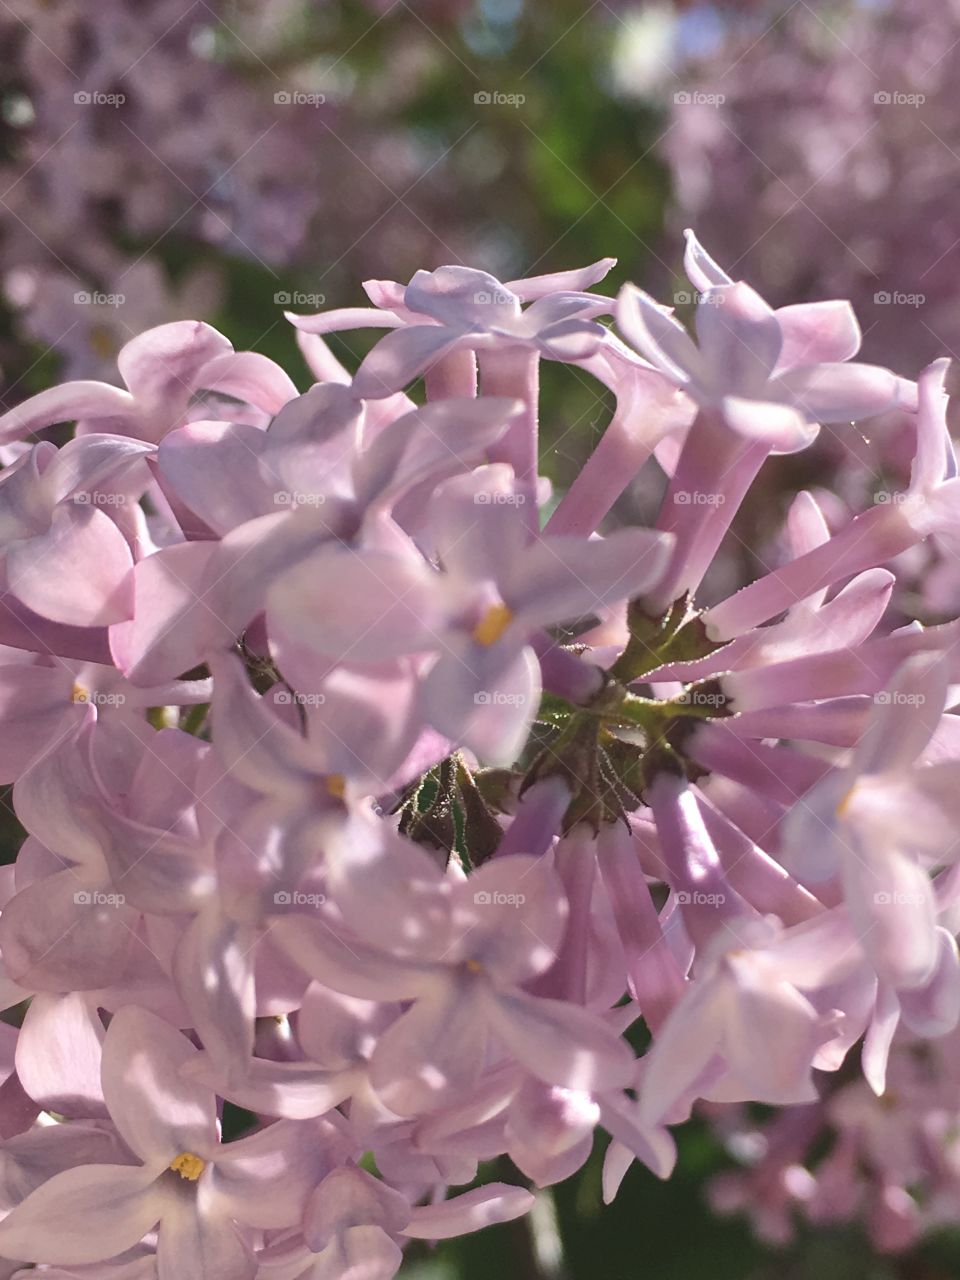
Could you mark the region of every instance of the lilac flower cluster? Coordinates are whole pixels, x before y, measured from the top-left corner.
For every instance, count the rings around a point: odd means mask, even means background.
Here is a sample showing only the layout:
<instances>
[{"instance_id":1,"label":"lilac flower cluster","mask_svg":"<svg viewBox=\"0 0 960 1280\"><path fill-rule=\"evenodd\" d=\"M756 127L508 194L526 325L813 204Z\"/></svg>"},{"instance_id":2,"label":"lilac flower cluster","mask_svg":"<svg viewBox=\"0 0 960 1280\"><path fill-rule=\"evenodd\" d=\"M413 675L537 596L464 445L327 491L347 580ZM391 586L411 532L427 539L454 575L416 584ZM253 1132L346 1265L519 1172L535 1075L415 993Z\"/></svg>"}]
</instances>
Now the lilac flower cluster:
<instances>
[{"instance_id":1,"label":"lilac flower cluster","mask_svg":"<svg viewBox=\"0 0 960 1280\"><path fill-rule=\"evenodd\" d=\"M437 1240L523 1215L535 1198L524 1185L474 1180L503 1154L528 1182L544 1188L583 1166L599 1127L609 1135L603 1186L609 1200L635 1159L667 1178L676 1154L670 1130L697 1103L811 1105L860 1043L865 1087L881 1096L895 1038L945 1036L960 1016L956 922L960 744L951 696L959 624L885 626L895 575L883 565L928 537L949 556L960 532L960 485L946 423L943 360L912 382L855 360L861 334L845 302L771 308L745 283L731 280L690 235L685 267L698 296L695 339L657 301L628 285L616 300L591 290L613 264L506 282L454 266L366 285L372 307L292 318L317 381L301 396L281 368L196 321L161 325L126 344L117 361L124 386L76 381L41 393L1 418L0 771L27 837L5 883L0 932L4 1033L2 1274L176 1280L388 1280L411 1239ZM901 408L915 425L915 462L907 490L829 535L815 500L801 492L788 513L790 559L706 609L697 594L740 504L769 456L809 446L820 427ZM559 502L538 472L538 380L542 361L560 362L607 388L617 406L594 454ZM621 494L645 466L668 475L655 527L598 532ZM322 335L362 327L386 329L351 378ZM244 1136L222 1140L226 1104L251 1113ZM65 421L77 424L68 443L26 441ZM629 1035L647 1027L653 1042L639 1059Z\"/></svg>"}]
</instances>

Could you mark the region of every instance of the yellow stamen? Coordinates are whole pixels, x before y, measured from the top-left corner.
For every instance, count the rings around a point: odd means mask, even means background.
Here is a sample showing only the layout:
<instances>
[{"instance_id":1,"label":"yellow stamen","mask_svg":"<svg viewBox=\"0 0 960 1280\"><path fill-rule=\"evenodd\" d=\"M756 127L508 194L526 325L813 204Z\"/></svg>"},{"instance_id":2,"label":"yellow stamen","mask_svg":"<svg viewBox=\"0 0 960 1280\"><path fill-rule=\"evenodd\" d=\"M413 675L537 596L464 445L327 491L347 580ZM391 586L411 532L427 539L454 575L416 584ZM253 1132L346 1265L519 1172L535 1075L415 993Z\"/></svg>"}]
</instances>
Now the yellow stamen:
<instances>
[{"instance_id":1,"label":"yellow stamen","mask_svg":"<svg viewBox=\"0 0 960 1280\"><path fill-rule=\"evenodd\" d=\"M341 774L330 774L326 779L326 788L329 794L335 798L342 799L345 794L345 777Z\"/></svg>"},{"instance_id":2,"label":"yellow stamen","mask_svg":"<svg viewBox=\"0 0 960 1280\"><path fill-rule=\"evenodd\" d=\"M483 972L483 966L476 959L467 959L465 962L465 966L468 971L479 974Z\"/></svg>"},{"instance_id":3,"label":"yellow stamen","mask_svg":"<svg viewBox=\"0 0 960 1280\"><path fill-rule=\"evenodd\" d=\"M82 703L89 702L90 698L90 691L79 683L75 683L72 688L71 699L73 703Z\"/></svg>"},{"instance_id":4,"label":"yellow stamen","mask_svg":"<svg viewBox=\"0 0 960 1280\"><path fill-rule=\"evenodd\" d=\"M835 817L843 819L847 810L856 790L856 783L847 790L835 808Z\"/></svg>"},{"instance_id":5,"label":"yellow stamen","mask_svg":"<svg viewBox=\"0 0 960 1280\"><path fill-rule=\"evenodd\" d=\"M489 607L483 616L473 629L472 636L475 641L484 646L490 646L498 640L509 625L513 617L512 611L502 602Z\"/></svg>"},{"instance_id":6,"label":"yellow stamen","mask_svg":"<svg viewBox=\"0 0 960 1280\"><path fill-rule=\"evenodd\" d=\"M169 1168L179 1174L181 1178L193 1182L197 1181L206 1167L206 1163L201 1157L189 1152L185 1152L178 1155L170 1164Z\"/></svg>"},{"instance_id":7,"label":"yellow stamen","mask_svg":"<svg viewBox=\"0 0 960 1280\"><path fill-rule=\"evenodd\" d=\"M118 350L118 344L114 335L106 325L92 325L88 335L89 345L94 354L103 359L116 355Z\"/></svg>"}]
</instances>

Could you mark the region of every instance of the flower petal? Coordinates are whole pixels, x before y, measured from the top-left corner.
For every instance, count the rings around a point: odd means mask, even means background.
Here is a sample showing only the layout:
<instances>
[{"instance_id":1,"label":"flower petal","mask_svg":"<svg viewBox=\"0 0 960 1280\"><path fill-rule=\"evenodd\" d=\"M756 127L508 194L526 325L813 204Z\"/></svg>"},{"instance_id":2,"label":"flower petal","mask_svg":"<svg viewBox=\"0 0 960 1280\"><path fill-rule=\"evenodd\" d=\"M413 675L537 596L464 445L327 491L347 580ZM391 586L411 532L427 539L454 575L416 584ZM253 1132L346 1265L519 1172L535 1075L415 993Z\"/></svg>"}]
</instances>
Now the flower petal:
<instances>
[{"instance_id":1,"label":"flower petal","mask_svg":"<svg viewBox=\"0 0 960 1280\"><path fill-rule=\"evenodd\" d=\"M157 1173L179 1154L187 1151L206 1158L216 1140L216 1097L209 1089L184 1077L182 1067L196 1056L197 1050L184 1035L152 1013L129 1004L114 1014L104 1041L102 1069L103 1092L111 1116L125 1142Z\"/></svg>"},{"instance_id":2,"label":"flower petal","mask_svg":"<svg viewBox=\"0 0 960 1280\"><path fill-rule=\"evenodd\" d=\"M100 508L68 502L57 505L48 531L12 544L7 553L8 588L27 606L45 618L75 626L102 626L117 623L133 615L133 556L119 527Z\"/></svg>"},{"instance_id":3,"label":"flower petal","mask_svg":"<svg viewBox=\"0 0 960 1280\"><path fill-rule=\"evenodd\" d=\"M109 1259L133 1247L155 1226L161 1215L164 1200L155 1187L156 1171L113 1165L82 1165L56 1175L31 1194L0 1223L0 1252L4 1257L51 1264L87 1264Z\"/></svg>"},{"instance_id":4,"label":"flower petal","mask_svg":"<svg viewBox=\"0 0 960 1280\"><path fill-rule=\"evenodd\" d=\"M628 1045L592 1011L557 1000L538 998L516 990L494 994L487 1000L491 1028L519 1062L540 1079L548 1083L579 1091L594 1092L629 1085L635 1070L634 1056Z\"/></svg>"}]
</instances>

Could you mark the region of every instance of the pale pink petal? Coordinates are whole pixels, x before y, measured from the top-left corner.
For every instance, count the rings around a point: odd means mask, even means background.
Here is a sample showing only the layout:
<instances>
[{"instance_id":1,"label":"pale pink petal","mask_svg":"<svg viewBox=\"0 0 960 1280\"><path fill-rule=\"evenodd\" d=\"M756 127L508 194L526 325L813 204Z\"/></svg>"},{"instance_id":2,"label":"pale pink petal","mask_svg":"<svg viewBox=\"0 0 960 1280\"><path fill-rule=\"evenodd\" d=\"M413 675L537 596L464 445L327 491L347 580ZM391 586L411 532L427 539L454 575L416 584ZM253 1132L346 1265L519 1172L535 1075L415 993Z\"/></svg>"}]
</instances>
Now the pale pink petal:
<instances>
[{"instance_id":1,"label":"pale pink petal","mask_svg":"<svg viewBox=\"0 0 960 1280\"><path fill-rule=\"evenodd\" d=\"M520 1063L545 1082L572 1089L590 1092L625 1086L631 1081L635 1068L634 1056L628 1045L592 1011L557 1000L539 998L514 990L490 995L487 1004L491 1029Z\"/></svg>"},{"instance_id":2,"label":"pale pink petal","mask_svg":"<svg viewBox=\"0 0 960 1280\"><path fill-rule=\"evenodd\" d=\"M625 285L618 296L616 313L618 326L630 343L642 354L681 385L699 375L703 364L700 353L682 325L673 317L669 310L632 285Z\"/></svg>"},{"instance_id":3,"label":"pale pink petal","mask_svg":"<svg viewBox=\"0 0 960 1280\"><path fill-rule=\"evenodd\" d=\"M16 440L55 424L90 419L118 419L118 427L129 420L136 420L136 408L134 398L127 392L105 383L90 381L79 381L44 390L0 417L0 444Z\"/></svg>"},{"instance_id":4,"label":"pale pink petal","mask_svg":"<svg viewBox=\"0 0 960 1280\"><path fill-rule=\"evenodd\" d=\"M256 352L224 352L203 365L195 376L195 386L249 403L272 415L298 395L296 386L283 369L272 360Z\"/></svg>"},{"instance_id":5,"label":"pale pink petal","mask_svg":"<svg viewBox=\"0 0 960 1280\"><path fill-rule=\"evenodd\" d=\"M792 369L776 376L771 384L786 401L794 405L811 420L819 422L845 422L875 415L895 406L899 392L899 384L895 375L880 367L862 364L826 363Z\"/></svg>"},{"instance_id":6,"label":"pale pink petal","mask_svg":"<svg viewBox=\"0 0 960 1280\"><path fill-rule=\"evenodd\" d=\"M29 1196L0 1223L0 1252L6 1257L55 1264L87 1264L111 1258L133 1247L160 1219L164 1198L155 1188L155 1171L112 1165L82 1165L54 1176Z\"/></svg>"},{"instance_id":7,"label":"pale pink petal","mask_svg":"<svg viewBox=\"0 0 960 1280\"><path fill-rule=\"evenodd\" d=\"M480 993L475 983L450 981L420 999L381 1035L371 1062L371 1082L387 1106L398 1115L415 1115L438 1108L475 1084L483 1071L487 1041L487 1030Z\"/></svg>"},{"instance_id":8,"label":"pale pink petal","mask_svg":"<svg viewBox=\"0 0 960 1280\"><path fill-rule=\"evenodd\" d=\"M216 1139L216 1097L209 1089L184 1077L182 1067L196 1056L197 1051L185 1036L155 1015L130 1004L114 1014L104 1041L102 1072L103 1093L113 1120L125 1141L157 1175L179 1154L192 1153L207 1159Z\"/></svg>"},{"instance_id":9,"label":"pale pink petal","mask_svg":"<svg viewBox=\"0 0 960 1280\"><path fill-rule=\"evenodd\" d=\"M840 362L848 360L858 352L861 342L861 332L852 307L848 301L832 300L791 305L778 309L775 314L781 330L783 345L777 367L778 371L826 362Z\"/></svg>"},{"instance_id":10,"label":"pale pink petal","mask_svg":"<svg viewBox=\"0 0 960 1280\"><path fill-rule=\"evenodd\" d=\"M404 1234L410 1237L431 1240L451 1238L500 1222L511 1221L528 1212L533 1207L534 1197L527 1189L499 1183L490 1183L435 1204L415 1207Z\"/></svg>"},{"instance_id":11,"label":"pale pink petal","mask_svg":"<svg viewBox=\"0 0 960 1280\"><path fill-rule=\"evenodd\" d=\"M59 1113L70 1118L106 1118L107 1112L102 1093L100 1073L104 1029L99 1017L89 1002L78 993L50 995L40 993L34 997L24 1018L16 1048L16 1071L25 1090L43 1110Z\"/></svg>"},{"instance_id":12,"label":"pale pink petal","mask_svg":"<svg viewBox=\"0 0 960 1280\"><path fill-rule=\"evenodd\" d=\"M195 387L196 374L216 356L231 353L232 347L228 340L209 325L198 321L183 320L161 325L143 332L124 345L117 357L117 366L124 381L139 403L150 412L165 411L169 416L168 426L176 425L176 418L188 402Z\"/></svg>"},{"instance_id":13,"label":"pale pink petal","mask_svg":"<svg viewBox=\"0 0 960 1280\"><path fill-rule=\"evenodd\" d=\"M106 513L96 507L66 501L55 509L49 531L17 542L6 552L9 589L27 606L50 620L76 626L105 626L125 620L133 614L133 558L125 537Z\"/></svg>"}]
</instances>

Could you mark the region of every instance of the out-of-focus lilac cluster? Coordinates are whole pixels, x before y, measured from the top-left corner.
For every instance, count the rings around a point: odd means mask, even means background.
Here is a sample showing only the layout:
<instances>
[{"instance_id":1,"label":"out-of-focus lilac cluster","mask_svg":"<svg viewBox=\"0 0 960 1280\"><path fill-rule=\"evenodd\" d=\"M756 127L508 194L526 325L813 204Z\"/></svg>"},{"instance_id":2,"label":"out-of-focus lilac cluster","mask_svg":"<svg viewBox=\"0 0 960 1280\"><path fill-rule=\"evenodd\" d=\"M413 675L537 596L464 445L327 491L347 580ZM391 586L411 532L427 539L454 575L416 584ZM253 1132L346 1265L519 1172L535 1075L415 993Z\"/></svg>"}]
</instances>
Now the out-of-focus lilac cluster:
<instances>
[{"instance_id":1,"label":"out-of-focus lilac cluster","mask_svg":"<svg viewBox=\"0 0 960 1280\"><path fill-rule=\"evenodd\" d=\"M960 6L953 0L934 6L919 0L895 3L846 0L830 7L770 5L714 30L709 52L691 52L691 39L676 52L678 84L662 146L675 182L675 223L709 216L717 248L737 275L747 274L774 299L791 302L824 295L851 298L863 325L865 352L905 373L960 344L960 327L953 298L960 273L960 216L954 196L960 162L960 127L953 104L960 54Z\"/></svg>"},{"instance_id":2,"label":"out-of-focus lilac cluster","mask_svg":"<svg viewBox=\"0 0 960 1280\"><path fill-rule=\"evenodd\" d=\"M889 1113L934 1136L953 1080L947 1049L960 1009L957 932L960 718L954 712L959 624L890 626L891 562L923 541L956 555L960 494L939 360L912 382L856 359L861 333L846 302L769 307L749 285L730 278L690 235L685 268L698 298L695 338L664 307L629 284L615 300L593 290L612 264L506 282L461 266L366 284L371 306L291 318L317 381L301 396L280 367L190 320L148 329L119 352L122 387L83 380L48 389L0 418L7 464L0 477L0 770L27 838L3 882L0 1239L3 1275L178 1280L390 1280L410 1240L437 1240L524 1215L541 1189L578 1171L605 1130L604 1193L611 1200L635 1159L667 1178L676 1158L671 1130L702 1099L737 1123L744 1102L780 1107L790 1174L764 1180L765 1211L775 1217L808 1184L795 1169L828 1114L846 1136L818 1175L834 1213L870 1203L885 1247L910 1237L890 1226L927 1155L862 1158ZM908 485L830 534L814 498L799 492L789 513L784 561L706 609L697 593L742 501L773 456L806 450L824 424L857 421L897 408L909 416L914 458ZM617 405L594 454L559 502L539 474L539 374L543 360L563 364L608 390ZM668 477L654 527L600 532L614 503L644 468ZM352 376L333 358L323 335L359 328L386 330ZM903 1083L920 1042L930 1074L927 1093ZM60 447L42 435L66 421L77 431ZM945 1194L923 1221L957 1216Z\"/></svg>"},{"instance_id":3,"label":"out-of-focus lilac cluster","mask_svg":"<svg viewBox=\"0 0 960 1280\"><path fill-rule=\"evenodd\" d=\"M300 0L278 0L265 13L259 5L162 0L146 5L120 0L79 7L59 0L14 0L0 9L4 65L0 86L0 215L3 224L0 283L18 335L50 347L65 360L65 377L108 376L123 343L152 324L211 313L224 301L223 254L247 260L269 278L290 265L310 265L322 300L344 258L377 273L387 262L435 260L462 208L436 139L403 123L403 108L435 70L446 23L463 14L464 4L439 0L418 17L403 5L312 6ZM381 25L391 38L391 71L359 75L356 61L380 35ZM416 214L403 198L416 185ZM197 254L206 245L221 256Z\"/></svg>"},{"instance_id":4,"label":"out-of-focus lilac cluster","mask_svg":"<svg viewBox=\"0 0 960 1280\"><path fill-rule=\"evenodd\" d=\"M885 1092L879 1098L860 1077L826 1090L824 1098L812 1104L784 1108L765 1121L746 1115L746 1108L731 1108L718 1115L718 1128L728 1148L743 1168L718 1174L708 1187L711 1204L718 1213L746 1213L759 1237L777 1246L790 1242L801 1222L820 1228L853 1222L863 1227L877 1251L898 1253L919 1243L927 1233L956 1225L960 1157L958 1119L957 1032L934 1040L900 1035L891 1047Z\"/></svg>"}]
</instances>

